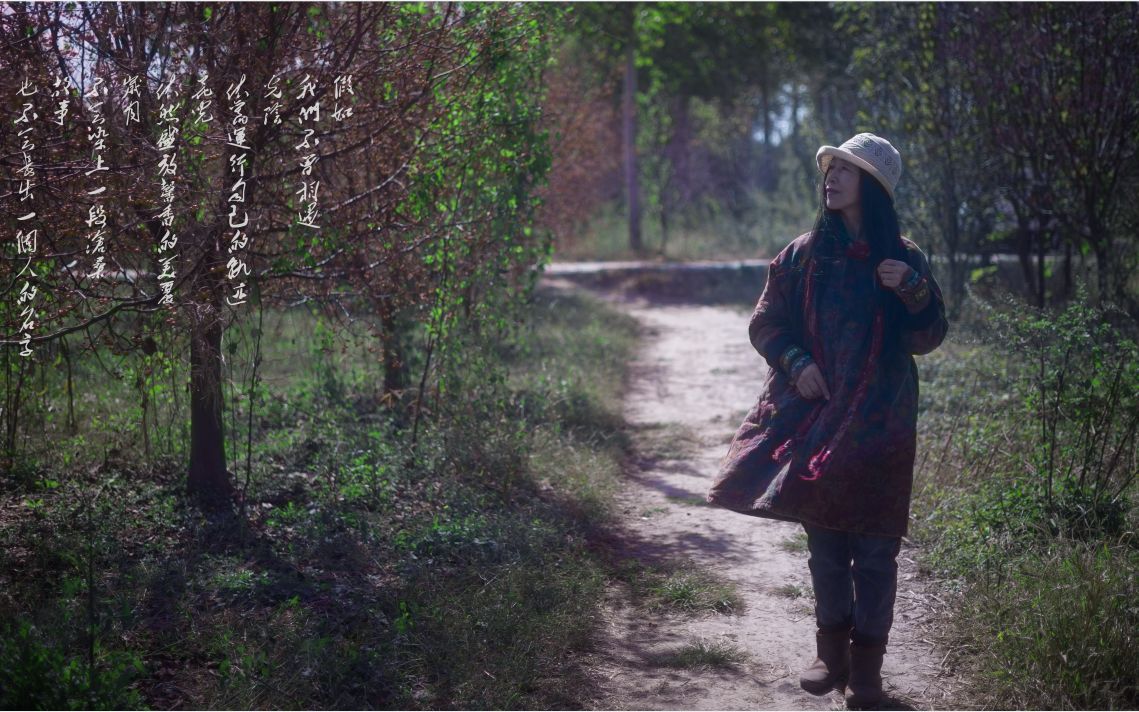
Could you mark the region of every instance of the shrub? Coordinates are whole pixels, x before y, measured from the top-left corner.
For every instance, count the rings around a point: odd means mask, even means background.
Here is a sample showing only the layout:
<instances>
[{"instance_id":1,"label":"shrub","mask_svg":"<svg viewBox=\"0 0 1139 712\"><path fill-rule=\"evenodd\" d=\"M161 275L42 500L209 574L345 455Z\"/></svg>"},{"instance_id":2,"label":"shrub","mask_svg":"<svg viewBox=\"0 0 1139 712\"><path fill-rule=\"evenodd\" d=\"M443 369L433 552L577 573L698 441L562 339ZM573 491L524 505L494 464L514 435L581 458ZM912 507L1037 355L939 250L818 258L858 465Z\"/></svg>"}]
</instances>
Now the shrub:
<instances>
[{"instance_id":1,"label":"shrub","mask_svg":"<svg viewBox=\"0 0 1139 712\"><path fill-rule=\"evenodd\" d=\"M1139 548L1135 547L1134 484L1139 462L1139 350L1126 322L1113 323L1116 313L1075 302L1057 314L1018 307L999 313L984 303L973 315L983 332L957 331L941 351L922 359L924 407L919 434L931 466L920 471L915 533L929 544L927 562L960 585L959 607L947 632L954 661L981 683L972 686L976 704L1006 708L1134 708L1139 700L1132 667L1139 654L1139 591Z\"/></svg>"},{"instance_id":2,"label":"shrub","mask_svg":"<svg viewBox=\"0 0 1139 712\"><path fill-rule=\"evenodd\" d=\"M1120 533L1127 506L1126 493L1139 471L1139 353L1139 346L1107 321L1108 313L1076 301L1057 315L1038 312L1026 317L1002 316L997 321L1012 337L1011 343L1026 359L1016 386L1022 402L1021 415L1036 428L1035 447L1026 448L1023 467L1043 483L1043 509L1050 530L1087 538Z\"/></svg>"},{"instance_id":3,"label":"shrub","mask_svg":"<svg viewBox=\"0 0 1139 712\"><path fill-rule=\"evenodd\" d=\"M25 619L16 625L6 625L0 632L0 709L129 709L141 707L141 700L137 692L129 687L129 683L143 671L142 661L136 655L120 652L108 653L97 646L91 650L95 657L86 660L68 655L63 647L46 640L44 635Z\"/></svg>"}]
</instances>

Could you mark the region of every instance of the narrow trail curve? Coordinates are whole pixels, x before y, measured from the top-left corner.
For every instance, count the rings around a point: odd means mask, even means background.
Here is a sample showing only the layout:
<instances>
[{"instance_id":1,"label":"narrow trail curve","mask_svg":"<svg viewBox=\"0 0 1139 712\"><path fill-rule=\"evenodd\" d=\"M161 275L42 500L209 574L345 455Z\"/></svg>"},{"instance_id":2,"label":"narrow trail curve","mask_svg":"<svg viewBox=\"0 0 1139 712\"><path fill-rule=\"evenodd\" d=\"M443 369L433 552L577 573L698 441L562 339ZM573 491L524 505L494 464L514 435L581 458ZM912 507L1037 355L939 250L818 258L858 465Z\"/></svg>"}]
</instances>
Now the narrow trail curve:
<instances>
[{"instance_id":1,"label":"narrow trail curve","mask_svg":"<svg viewBox=\"0 0 1139 712\"><path fill-rule=\"evenodd\" d=\"M747 313L724 307L662 305L606 299L639 321L647 334L634 364L624 414L633 429L636 456L618 499L624 530L617 535L622 555L659 565L690 565L736 585L745 605L737 614L655 614L648 616L628 602L627 593L615 586L609 593L599 651L588 663L600 692L591 705L598 709L842 709L845 705L839 692L816 698L798 688L798 672L814 658L813 598L799 525L745 516L701 503L731 436L757 396L766 366L747 340ZM894 628L883 671L886 689L902 708L933 709L951 706L951 677L942 667L943 654L930 641L929 583L920 579L907 542L903 542ZM660 666L660 656L697 642L729 645L746 653L746 661L727 669L679 669Z\"/></svg>"}]
</instances>

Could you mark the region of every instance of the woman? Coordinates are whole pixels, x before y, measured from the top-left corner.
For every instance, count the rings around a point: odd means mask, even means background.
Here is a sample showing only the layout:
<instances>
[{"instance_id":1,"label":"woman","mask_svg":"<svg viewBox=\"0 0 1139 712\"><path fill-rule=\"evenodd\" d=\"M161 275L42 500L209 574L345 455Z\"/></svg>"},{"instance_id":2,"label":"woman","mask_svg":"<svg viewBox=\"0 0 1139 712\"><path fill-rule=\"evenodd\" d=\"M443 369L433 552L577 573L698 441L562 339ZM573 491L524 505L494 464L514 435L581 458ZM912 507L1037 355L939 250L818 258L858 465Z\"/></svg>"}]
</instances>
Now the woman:
<instances>
[{"instance_id":1,"label":"woman","mask_svg":"<svg viewBox=\"0 0 1139 712\"><path fill-rule=\"evenodd\" d=\"M948 328L940 289L920 248L900 235L893 194L901 172L900 155L886 139L864 132L837 147L823 145L815 158L823 176L823 205L814 229L791 242L770 264L766 285L749 323L750 340L769 365L761 396L735 435L707 501L746 514L802 523L807 533L810 569L815 596L817 660L801 675L801 687L815 695L846 687L849 707L873 706L883 700L880 671L893 616L899 539L906 534L916 445L918 374L912 354L926 354L941 344Z\"/></svg>"}]
</instances>

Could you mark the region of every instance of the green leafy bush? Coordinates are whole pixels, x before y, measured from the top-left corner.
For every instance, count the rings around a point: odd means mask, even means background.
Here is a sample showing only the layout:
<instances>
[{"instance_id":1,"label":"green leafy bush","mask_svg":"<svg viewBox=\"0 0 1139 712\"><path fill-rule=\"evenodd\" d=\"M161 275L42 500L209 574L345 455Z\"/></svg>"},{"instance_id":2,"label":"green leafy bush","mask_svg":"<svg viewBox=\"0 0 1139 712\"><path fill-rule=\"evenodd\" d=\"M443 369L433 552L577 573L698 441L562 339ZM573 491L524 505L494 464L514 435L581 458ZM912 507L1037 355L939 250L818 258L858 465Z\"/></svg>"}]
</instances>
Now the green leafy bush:
<instances>
[{"instance_id":1,"label":"green leafy bush","mask_svg":"<svg viewBox=\"0 0 1139 712\"><path fill-rule=\"evenodd\" d=\"M46 640L37 628L26 620L14 625L9 624L0 629L0 709L135 709L142 706L141 698L129 684L144 672L143 664L136 654L105 651L95 646L95 663L68 653L68 648Z\"/></svg>"},{"instance_id":2,"label":"green leafy bush","mask_svg":"<svg viewBox=\"0 0 1139 712\"><path fill-rule=\"evenodd\" d=\"M1051 531L1086 538L1119 534L1128 505L1126 494L1139 472L1139 361L1139 346L1108 321L1109 313L1086 306L1077 300L1057 314L1036 313L1028 316L1002 316L997 322L1012 338L1010 345L1025 359L1016 387L1022 401L1022 417L1036 429L1035 446L1026 450L1023 466L1043 484L1043 511Z\"/></svg>"},{"instance_id":3,"label":"green leafy bush","mask_svg":"<svg viewBox=\"0 0 1139 712\"><path fill-rule=\"evenodd\" d=\"M1075 302L1060 312L1049 313L1017 307L999 311L981 302L974 316L976 330L958 329L942 350L922 359L923 381L920 449L926 452L917 480L915 537L928 544L926 561L940 575L956 582L960 597L952 625L946 629L954 663L972 676L974 703L1005 708L1127 709L1139 703L1132 667L1139 654L1138 553L1134 504L1135 475L1139 466L1139 357L1132 325L1114 313Z\"/></svg>"}]
</instances>

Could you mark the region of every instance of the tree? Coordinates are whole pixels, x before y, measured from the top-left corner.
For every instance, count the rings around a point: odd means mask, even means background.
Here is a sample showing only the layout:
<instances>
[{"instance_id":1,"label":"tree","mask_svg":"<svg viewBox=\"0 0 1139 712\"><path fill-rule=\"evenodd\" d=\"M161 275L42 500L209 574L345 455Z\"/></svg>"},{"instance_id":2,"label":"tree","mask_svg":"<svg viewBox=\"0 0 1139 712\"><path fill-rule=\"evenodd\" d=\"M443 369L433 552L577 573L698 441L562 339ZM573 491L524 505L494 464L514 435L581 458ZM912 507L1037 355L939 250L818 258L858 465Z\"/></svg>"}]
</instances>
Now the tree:
<instances>
[{"instance_id":1,"label":"tree","mask_svg":"<svg viewBox=\"0 0 1139 712\"><path fill-rule=\"evenodd\" d=\"M656 2L631 5L584 4L573 7L575 21L570 33L579 50L579 62L592 66L598 83L616 82L615 67L629 68L629 15L635 24L636 108L622 100L624 123L615 127L626 138L633 132L630 121L635 112L636 152L623 161L625 184L636 187L636 209L630 216L630 225L638 224L641 211L659 218L662 253L673 225L680 219L706 220L709 212L725 209L740 227L753 217L760 194L771 199L780 184L783 158L803 143L807 130L799 124L810 82L820 87L837 85L834 76L819 76L846 63L832 57L835 41L819 42L833 22L833 11L825 6L789 6L762 4ZM804 158L797 186L816 184L816 170L810 156ZM782 147L778 119L792 108L792 141ZM836 107L852 106L852 102L838 101ZM625 196L635 193L627 186Z\"/></svg>"},{"instance_id":2,"label":"tree","mask_svg":"<svg viewBox=\"0 0 1139 712\"><path fill-rule=\"evenodd\" d=\"M97 279L84 258L84 220L94 205L84 175L93 158L81 131L54 130L35 162L53 168L36 198L49 250L37 257L35 282L52 308L36 326L31 345L48 348L67 334L113 326L131 316L157 316L188 335L191 436L187 485L208 504L223 504L231 491L222 421L223 342L226 326L242 316L241 297L284 304L304 299L337 306L355 299L344 288L381 275L366 293L376 303L397 308L435 296L426 322L437 339L485 294L519 282L545 250L528 228L536 183L547 169L543 137L536 129L544 41L539 10L511 6L162 4L23 5L0 17L0 42L11 50L3 91L14 98L24 78L47 87L59 71L73 82L72 99L90 93L99 79L105 88L109 156L105 202L113 241L111 279ZM75 105L70 126L94 127L95 110ZM11 195L4 203L4 219L13 232L21 214ZM168 295L153 287L169 268L169 254L177 268ZM17 332L11 301L4 305L6 333ZM15 284L16 259L4 260L5 284ZM48 114L61 97L40 97L39 114ZM153 342L146 329L140 322L138 344ZM394 344L390 318L384 344Z\"/></svg>"},{"instance_id":3,"label":"tree","mask_svg":"<svg viewBox=\"0 0 1139 712\"><path fill-rule=\"evenodd\" d=\"M948 286L951 313L956 314L963 301L969 254L975 253L992 230L996 198L995 161L984 154L985 124L976 107L976 97L967 83L971 68L961 59L969 54L973 39L968 31L968 7L929 4L913 6L851 6L843 9L842 28L866 40L853 54L853 70L861 85L862 109L859 113L859 125L892 138L902 149L906 169L898 191L903 214L924 235L932 236L931 248L943 250L949 265ZM890 81L883 81L883 67L890 67Z\"/></svg>"}]
</instances>

